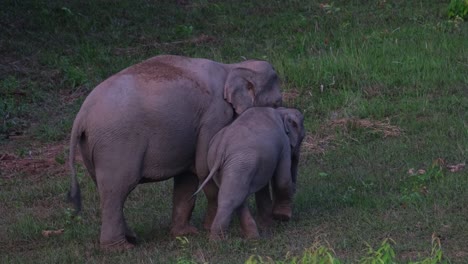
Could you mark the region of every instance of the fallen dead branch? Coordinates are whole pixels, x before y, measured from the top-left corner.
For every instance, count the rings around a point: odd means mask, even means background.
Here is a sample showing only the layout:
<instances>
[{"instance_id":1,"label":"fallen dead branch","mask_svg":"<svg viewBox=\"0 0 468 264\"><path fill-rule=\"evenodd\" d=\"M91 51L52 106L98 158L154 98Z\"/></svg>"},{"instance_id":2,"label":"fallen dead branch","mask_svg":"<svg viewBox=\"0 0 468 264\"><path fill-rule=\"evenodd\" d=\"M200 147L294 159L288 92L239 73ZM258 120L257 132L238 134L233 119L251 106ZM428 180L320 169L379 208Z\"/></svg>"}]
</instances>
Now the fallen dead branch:
<instances>
[{"instance_id":1,"label":"fallen dead branch","mask_svg":"<svg viewBox=\"0 0 468 264\"><path fill-rule=\"evenodd\" d=\"M451 165L446 165L446 167L449 171L453 173L458 172L464 169L465 167L465 163L461 163L457 164Z\"/></svg>"},{"instance_id":2,"label":"fallen dead branch","mask_svg":"<svg viewBox=\"0 0 468 264\"><path fill-rule=\"evenodd\" d=\"M60 235L64 233L64 229L59 229L57 230L44 230L42 231L42 235L45 237L55 236Z\"/></svg>"}]
</instances>

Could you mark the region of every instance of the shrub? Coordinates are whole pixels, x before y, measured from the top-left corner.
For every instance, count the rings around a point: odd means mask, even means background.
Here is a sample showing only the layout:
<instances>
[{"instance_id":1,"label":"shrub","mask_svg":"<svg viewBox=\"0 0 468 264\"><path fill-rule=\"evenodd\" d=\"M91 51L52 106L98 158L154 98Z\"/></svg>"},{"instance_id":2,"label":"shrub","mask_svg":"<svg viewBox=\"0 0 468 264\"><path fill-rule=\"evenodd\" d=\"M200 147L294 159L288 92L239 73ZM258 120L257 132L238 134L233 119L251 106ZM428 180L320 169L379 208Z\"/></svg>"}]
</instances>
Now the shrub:
<instances>
[{"instance_id":1,"label":"shrub","mask_svg":"<svg viewBox=\"0 0 468 264\"><path fill-rule=\"evenodd\" d=\"M468 17L468 0L451 0L451 1L448 8L448 17L451 18L456 18L458 17L463 19L467 19Z\"/></svg>"}]
</instances>

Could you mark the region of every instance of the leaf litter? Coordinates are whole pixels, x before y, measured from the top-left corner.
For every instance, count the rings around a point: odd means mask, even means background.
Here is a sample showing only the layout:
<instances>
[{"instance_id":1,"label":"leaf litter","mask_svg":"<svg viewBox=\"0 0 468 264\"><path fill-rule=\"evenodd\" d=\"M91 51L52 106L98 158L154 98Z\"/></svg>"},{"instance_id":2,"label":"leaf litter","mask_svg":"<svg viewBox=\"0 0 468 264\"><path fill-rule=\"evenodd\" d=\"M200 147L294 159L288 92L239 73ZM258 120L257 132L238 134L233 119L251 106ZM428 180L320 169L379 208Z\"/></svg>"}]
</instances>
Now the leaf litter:
<instances>
[{"instance_id":1,"label":"leaf litter","mask_svg":"<svg viewBox=\"0 0 468 264\"><path fill-rule=\"evenodd\" d=\"M42 234L44 237L48 237L60 235L64 233L64 229L59 229L57 230L44 230L43 229Z\"/></svg>"},{"instance_id":2,"label":"leaf litter","mask_svg":"<svg viewBox=\"0 0 468 264\"><path fill-rule=\"evenodd\" d=\"M303 143L303 152L314 154L323 154L328 148L337 144L336 131L338 129L348 133L353 128L360 128L372 131L372 132L381 134L384 138L393 137L397 137L403 134L403 130L399 127L391 124L388 118L384 121L380 121L369 119L347 118L340 118L338 119L333 119L320 126L316 133L307 133Z\"/></svg>"}]
</instances>

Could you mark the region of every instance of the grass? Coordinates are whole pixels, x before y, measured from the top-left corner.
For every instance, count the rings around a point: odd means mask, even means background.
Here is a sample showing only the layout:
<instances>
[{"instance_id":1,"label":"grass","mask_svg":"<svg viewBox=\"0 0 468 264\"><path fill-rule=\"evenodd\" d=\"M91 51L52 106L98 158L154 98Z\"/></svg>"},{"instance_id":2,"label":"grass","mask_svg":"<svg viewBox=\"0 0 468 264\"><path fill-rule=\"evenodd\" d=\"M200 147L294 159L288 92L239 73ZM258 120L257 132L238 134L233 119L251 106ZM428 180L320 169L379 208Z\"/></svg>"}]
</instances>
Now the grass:
<instances>
[{"instance_id":1,"label":"grass","mask_svg":"<svg viewBox=\"0 0 468 264\"><path fill-rule=\"evenodd\" d=\"M396 261L402 263L430 258L434 236L440 241L443 260L453 263L468 263L468 209L468 170L452 172L445 166L467 162L468 144L468 24L459 19L449 20L447 14L448 3L441 1L338 1L330 2L289 0L256 2L240 1L188 1L189 5L179 5L174 1L44 1L20 1L6 0L0 10L0 155L0 215L0 257L2 263L82 263L152 263L244 263L251 255L280 261L305 254L304 248L321 247L343 263L363 262L369 247L378 248L385 239L391 239ZM171 182L141 185L129 197L125 210L130 224L141 238L139 246L132 251L114 254L98 251L99 201L94 185L81 166L79 176L83 192L84 212L79 218L73 218L64 200L69 183L68 173L64 167L64 151L73 119L86 95L100 82L114 73L141 60L160 54L175 54L207 58L228 63L250 58L266 59L274 65L282 79L287 104L301 108L305 115L310 144L305 143L293 219L288 224L278 223L273 232L257 242L240 239L238 224L234 220L231 239L222 243L210 243L204 230L199 236L177 239L169 237ZM200 228L206 201L200 196L192 222ZM44 237L41 231L65 229L62 235ZM397 135L385 135L385 126L399 129ZM409 169L425 170L411 175ZM5 153L19 158L10 161ZM312 150L306 147L312 144L320 145ZM43 163L27 163L30 158Z\"/></svg>"}]
</instances>

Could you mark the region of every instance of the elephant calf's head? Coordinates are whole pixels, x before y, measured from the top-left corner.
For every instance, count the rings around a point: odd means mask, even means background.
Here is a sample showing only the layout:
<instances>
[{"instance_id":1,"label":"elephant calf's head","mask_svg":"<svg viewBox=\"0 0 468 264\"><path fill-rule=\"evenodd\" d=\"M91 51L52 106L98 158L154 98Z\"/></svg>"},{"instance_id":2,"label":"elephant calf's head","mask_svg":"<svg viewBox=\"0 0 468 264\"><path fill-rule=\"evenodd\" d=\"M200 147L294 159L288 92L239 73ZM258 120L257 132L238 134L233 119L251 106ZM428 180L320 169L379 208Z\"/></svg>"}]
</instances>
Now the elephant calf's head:
<instances>
[{"instance_id":1,"label":"elephant calf's head","mask_svg":"<svg viewBox=\"0 0 468 264\"><path fill-rule=\"evenodd\" d=\"M305 131L303 123L304 117L299 110L290 108L278 108L279 113L280 112L283 119L285 131L289 139L290 144L291 148L291 175L294 188L294 193L297 179L297 175L301 144L305 136Z\"/></svg>"}]
</instances>

